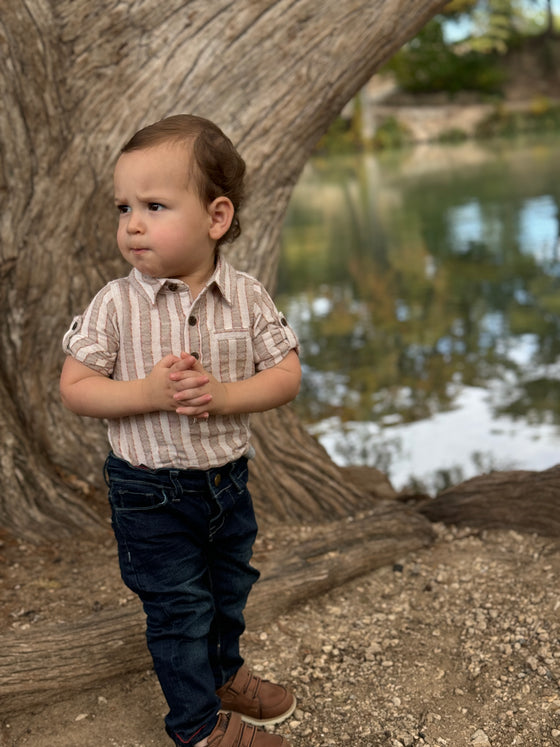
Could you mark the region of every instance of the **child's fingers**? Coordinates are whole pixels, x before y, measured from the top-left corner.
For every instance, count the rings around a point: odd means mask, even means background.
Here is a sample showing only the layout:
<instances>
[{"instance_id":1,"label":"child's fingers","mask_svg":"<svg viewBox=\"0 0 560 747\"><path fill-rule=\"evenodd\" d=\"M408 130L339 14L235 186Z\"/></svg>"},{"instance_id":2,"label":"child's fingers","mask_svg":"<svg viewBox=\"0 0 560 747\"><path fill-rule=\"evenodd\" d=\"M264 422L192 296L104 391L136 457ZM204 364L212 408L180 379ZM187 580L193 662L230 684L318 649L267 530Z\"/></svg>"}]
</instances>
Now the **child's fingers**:
<instances>
[{"instance_id":1,"label":"child's fingers","mask_svg":"<svg viewBox=\"0 0 560 747\"><path fill-rule=\"evenodd\" d=\"M190 389L204 386L209 383L209 376L202 376L188 372L181 373L179 372L170 373L170 379L178 385L182 389Z\"/></svg>"},{"instance_id":2,"label":"child's fingers","mask_svg":"<svg viewBox=\"0 0 560 747\"><path fill-rule=\"evenodd\" d=\"M201 410L207 407L212 399L212 394L204 394L199 396L188 398L182 398L186 401L180 401L181 397L176 394L174 397L178 404L177 411L181 414L195 414L195 410Z\"/></svg>"}]
</instances>

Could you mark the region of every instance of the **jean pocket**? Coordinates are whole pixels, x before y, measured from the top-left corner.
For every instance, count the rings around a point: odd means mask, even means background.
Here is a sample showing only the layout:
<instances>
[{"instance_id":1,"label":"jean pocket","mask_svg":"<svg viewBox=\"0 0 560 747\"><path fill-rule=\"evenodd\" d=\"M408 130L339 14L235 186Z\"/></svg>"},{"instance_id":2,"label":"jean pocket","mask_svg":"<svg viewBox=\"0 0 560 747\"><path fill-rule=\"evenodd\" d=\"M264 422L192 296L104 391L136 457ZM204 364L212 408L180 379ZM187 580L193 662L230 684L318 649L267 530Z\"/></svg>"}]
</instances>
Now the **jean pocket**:
<instances>
[{"instance_id":1,"label":"jean pocket","mask_svg":"<svg viewBox=\"0 0 560 747\"><path fill-rule=\"evenodd\" d=\"M115 512L133 511L148 511L157 509L166 505L169 501L166 490L155 490L150 486L132 486L125 488L117 486L111 486L109 493L109 500L112 507Z\"/></svg>"}]
</instances>

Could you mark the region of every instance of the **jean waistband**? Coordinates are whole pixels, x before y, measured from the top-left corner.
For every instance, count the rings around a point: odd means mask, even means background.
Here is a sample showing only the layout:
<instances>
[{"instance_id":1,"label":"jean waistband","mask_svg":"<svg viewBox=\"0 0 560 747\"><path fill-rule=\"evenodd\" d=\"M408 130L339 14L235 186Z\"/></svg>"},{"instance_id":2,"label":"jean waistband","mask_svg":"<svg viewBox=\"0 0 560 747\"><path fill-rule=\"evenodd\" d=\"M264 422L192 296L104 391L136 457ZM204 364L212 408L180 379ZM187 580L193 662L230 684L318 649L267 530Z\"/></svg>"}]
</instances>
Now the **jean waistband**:
<instances>
[{"instance_id":1,"label":"jean waistband","mask_svg":"<svg viewBox=\"0 0 560 747\"><path fill-rule=\"evenodd\" d=\"M136 476L140 478L151 476L160 481L167 481L171 479L183 479L191 483L206 483L210 480L215 480L217 475L225 476L234 472L239 468L243 468L247 462L247 457L243 456L234 461L217 467L204 470L198 469L187 469L170 467L158 468L151 468L144 465L134 465L110 452L106 460L104 468L104 477L108 485L108 471L112 470L132 479Z\"/></svg>"}]
</instances>

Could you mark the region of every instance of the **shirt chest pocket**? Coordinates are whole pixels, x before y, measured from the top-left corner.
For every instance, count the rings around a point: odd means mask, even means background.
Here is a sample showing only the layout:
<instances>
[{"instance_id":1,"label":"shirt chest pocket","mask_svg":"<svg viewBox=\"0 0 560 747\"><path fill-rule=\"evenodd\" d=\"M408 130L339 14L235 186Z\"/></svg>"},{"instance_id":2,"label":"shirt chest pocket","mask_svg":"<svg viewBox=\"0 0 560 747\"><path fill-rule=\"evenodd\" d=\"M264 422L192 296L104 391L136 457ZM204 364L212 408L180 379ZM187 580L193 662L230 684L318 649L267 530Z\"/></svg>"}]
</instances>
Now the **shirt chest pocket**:
<instances>
[{"instance_id":1,"label":"shirt chest pocket","mask_svg":"<svg viewBox=\"0 0 560 747\"><path fill-rule=\"evenodd\" d=\"M234 381L246 379L255 374L252 341L248 330L235 329L226 331L215 332L212 336L211 348L212 352L212 371L220 381Z\"/></svg>"}]
</instances>

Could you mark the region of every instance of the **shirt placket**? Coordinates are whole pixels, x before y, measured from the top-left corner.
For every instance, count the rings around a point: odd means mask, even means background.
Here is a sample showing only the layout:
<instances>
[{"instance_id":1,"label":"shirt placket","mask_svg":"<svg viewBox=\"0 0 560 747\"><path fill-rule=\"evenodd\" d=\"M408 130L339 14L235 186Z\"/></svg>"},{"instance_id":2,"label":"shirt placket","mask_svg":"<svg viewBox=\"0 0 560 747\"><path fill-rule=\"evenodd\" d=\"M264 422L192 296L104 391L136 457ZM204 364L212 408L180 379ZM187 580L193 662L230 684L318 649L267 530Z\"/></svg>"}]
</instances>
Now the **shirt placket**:
<instances>
[{"instance_id":1,"label":"shirt placket","mask_svg":"<svg viewBox=\"0 0 560 747\"><path fill-rule=\"evenodd\" d=\"M201 321L202 307L198 298L190 308L188 314L186 314L186 321L184 334L185 346L185 350L202 363L204 351L202 346Z\"/></svg>"}]
</instances>

